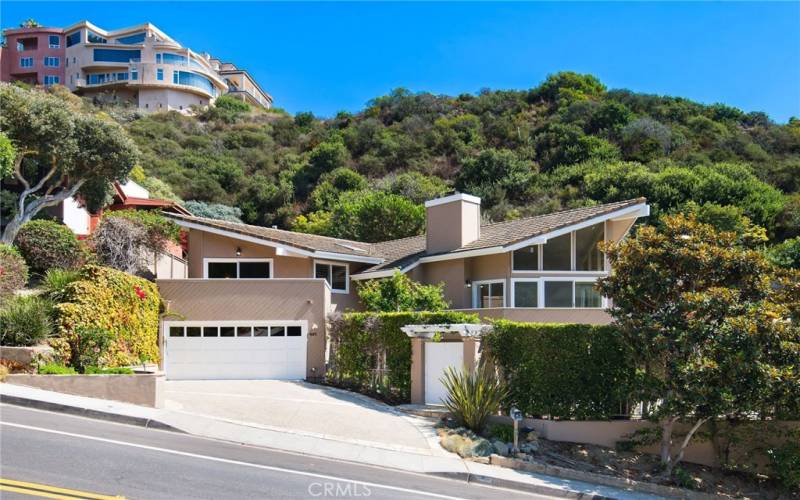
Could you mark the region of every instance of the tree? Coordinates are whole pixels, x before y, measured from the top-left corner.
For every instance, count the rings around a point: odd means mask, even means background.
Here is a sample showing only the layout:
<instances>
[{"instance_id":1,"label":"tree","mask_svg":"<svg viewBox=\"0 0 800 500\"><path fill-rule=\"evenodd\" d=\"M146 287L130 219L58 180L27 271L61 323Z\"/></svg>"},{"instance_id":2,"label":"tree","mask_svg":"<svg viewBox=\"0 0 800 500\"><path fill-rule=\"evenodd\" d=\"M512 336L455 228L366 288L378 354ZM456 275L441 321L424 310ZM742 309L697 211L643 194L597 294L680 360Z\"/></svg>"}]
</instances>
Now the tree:
<instances>
[{"instance_id":1,"label":"tree","mask_svg":"<svg viewBox=\"0 0 800 500\"><path fill-rule=\"evenodd\" d=\"M766 239L764 229L752 225L742 234L720 231L689 216L679 214L664 217L659 228L652 226L639 227L635 237L603 246L615 272L599 281L598 288L613 301L610 312L645 374L648 400L657 402L650 417L659 422L661 429L661 462L668 477L682 459L685 448L703 424L711 419L726 417L743 417L796 400L800 395L800 330L797 323L800 295L796 293L800 274L776 271L757 248ZM677 454L672 453L675 425L682 420L689 421L690 429L678 446Z\"/></svg>"},{"instance_id":2,"label":"tree","mask_svg":"<svg viewBox=\"0 0 800 500\"><path fill-rule=\"evenodd\" d=\"M331 212L330 225L330 235L343 238L366 242L376 242L413 236L421 234L424 228L425 220L425 212L424 207L399 196L382 192L367 191L343 194Z\"/></svg>"},{"instance_id":3,"label":"tree","mask_svg":"<svg viewBox=\"0 0 800 500\"><path fill-rule=\"evenodd\" d=\"M90 208L105 198L113 181L123 181L136 163L138 154L134 144L118 124L72 107L67 103L40 90L27 90L3 84L0 88L0 127L12 142L16 151L12 176L22 189L17 198L17 212L9 219L2 236L2 242L9 243L13 241L20 227L43 209L57 204L72 196L79 195Z\"/></svg>"},{"instance_id":4,"label":"tree","mask_svg":"<svg viewBox=\"0 0 800 500\"><path fill-rule=\"evenodd\" d=\"M456 186L460 191L476 195L484 199L488 205L492 205L507 197L511 199L518 199L521 194L525 192L536 172L535 166L530 161L522 160L512 150L484 150L476 157L467 159L457 177Z\"/></svg>"},{"instance_id":5,"label":"tree","mask_svg":"<svg viewBox=\"0 0 800 500\"><path fill-rule=\"evenodd\" d=\"M433 285L424 285L411 280L408 276L396 270L390 278L370 280L359 286L358 291L359 298L367 311L382 312L417 311L439 311L449 306L443 295L443 284Z\"/></svg>"},{"instance_id":6,"label":"tree","mask_svg":"<svg viewBox=\"0 0 800 500\"><path fill-rule=\"evenodd\" d=\"M768 249L767 254L768 259L776 265L785 268L791 268L800 270L800 236L787 240Z\"/></svg>"},{"instance_id":7,"label":"tree","mask_svg":"<svg viewBox=\"0 0 800 500\"><path fill-rule=\"evenodd\" d=\"M0 132L0 180L4 179L12 174L13 172L16 154L12 143L4 133Z\"/></svg>"}]
</instances>

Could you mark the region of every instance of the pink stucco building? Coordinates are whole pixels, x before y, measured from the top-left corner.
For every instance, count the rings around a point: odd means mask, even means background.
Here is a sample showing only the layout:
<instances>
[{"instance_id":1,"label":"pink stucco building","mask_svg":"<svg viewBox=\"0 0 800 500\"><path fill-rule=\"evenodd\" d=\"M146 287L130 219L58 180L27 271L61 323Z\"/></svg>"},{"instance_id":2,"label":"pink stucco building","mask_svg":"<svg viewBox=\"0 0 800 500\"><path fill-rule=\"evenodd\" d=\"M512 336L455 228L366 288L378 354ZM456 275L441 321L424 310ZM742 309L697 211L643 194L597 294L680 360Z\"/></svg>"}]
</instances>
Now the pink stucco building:
<instances>
[{"instance_id":1,"label":"pink stucco building","mask_svg":"<svg viewBox=\"0 0 800 500\"><path fill-rule=\"evenodd\" d=\"M65 50L64 31L60 28L36 27L3 30L7 46L0 48L0 80L9 82L20 81L33 85L42 85L63 84L65 80Z\"/></svg>"}]
</instances>

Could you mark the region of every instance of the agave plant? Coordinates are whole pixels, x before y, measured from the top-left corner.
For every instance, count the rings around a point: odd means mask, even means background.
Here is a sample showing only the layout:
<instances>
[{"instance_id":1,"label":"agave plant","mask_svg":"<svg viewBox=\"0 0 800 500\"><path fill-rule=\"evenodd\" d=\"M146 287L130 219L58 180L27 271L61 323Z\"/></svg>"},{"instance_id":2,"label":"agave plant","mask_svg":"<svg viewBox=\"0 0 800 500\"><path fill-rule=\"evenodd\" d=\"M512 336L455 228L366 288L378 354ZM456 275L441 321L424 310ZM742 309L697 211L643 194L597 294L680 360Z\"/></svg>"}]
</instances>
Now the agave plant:
<instances>
[{"instance_id":1,"label":"agave plant","mask_svg":"<svg viewBox=\"0 0 800 500\"><path fill-rule=\"evenodd\" d=\"M447 397L444 401L445 406L453 417L462 425L477 433L482 431L488 418L499 411L502 400L506 397L507 390L504 384L498 377L493 369L487 363L482 363L471 370L464 368L457 370L453 367L448 367L441 381L448 393Z\"/></svg>"}]
</instances>

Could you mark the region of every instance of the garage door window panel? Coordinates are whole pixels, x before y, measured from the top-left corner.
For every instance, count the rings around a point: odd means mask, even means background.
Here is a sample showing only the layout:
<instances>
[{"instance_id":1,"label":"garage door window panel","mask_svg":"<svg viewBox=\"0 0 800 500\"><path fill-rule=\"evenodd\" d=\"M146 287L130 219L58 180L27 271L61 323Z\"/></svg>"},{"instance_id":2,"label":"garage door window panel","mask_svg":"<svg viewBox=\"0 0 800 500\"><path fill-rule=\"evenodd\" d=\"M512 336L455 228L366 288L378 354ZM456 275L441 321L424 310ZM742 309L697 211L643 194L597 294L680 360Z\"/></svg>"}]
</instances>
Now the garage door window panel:
<instances>
[{"instance_id":1,"label":"garage door window panel","mask_svg":"<svg viewBox=\"0 0 800 500\"><path fill-rule=\"evenodd\" d=\"M187 326L186 329L186 337L200 337L201 335L201 327L197 326Z\"/></svg>"},{"instance_id":2,"label":"garage door window panel","mask_svg":"<svg viewBox=\"0 0 800 500\"><path fill-rule=\"evenodd\" d=\"M219 335L219 331L218 327L203 327L203 336L206 337L216 337Z\"/></svg>"},{"instance_id":3,"label":"garage door window panel","mask_svg":"<svg viewBox=\"0 0 800 500\"><path fill-rule=\"evenodd\" d=\"M269 335L269 326L255 326L254 329L254 336L257 337L268 337Z\"/></svg>"},{"instance_id":4,"label":"garage door window panel","mask_svg":"<svg viewBox=\"0 0 800 500\"><path fill-rule=\"evenodd\" d=\"M285 336L285 327L281 326L274 326L270 328L270 336L273 337L281 337Z\"/></svg>"},{"instance_id":5,"label":"garage door window panel","mask_svg":"<svg viewBox=\"0 0 800 500\"><path fill-rule=\"evenodd\" d=\"M302 328L299 326L291 326L287 327L287 336L292 337L298 337L302 336Z\"/></svg>"},{"instance_id":6,"label":"garage door window panel","mask_svg":"<svg viewBox=\"0 0 800 500\"><path fill-rule=\"evenodd\" d=\"M248 337L252 336L252 328L248 326L249 327L243 327L239 326L241 327L237 327L236 334L237 337Z\"/></svg>"},{"instance_id":7,"label":"garage door window panel","mask_svg":"<svg viewBox=\"0 0 800 500\"><path fill-rule=\"evenodd\" d=\"M184 335L184 327L180 326L173 326L169 328L169 336L172 337L183 337Z\"/></svg>"}]
</instances>

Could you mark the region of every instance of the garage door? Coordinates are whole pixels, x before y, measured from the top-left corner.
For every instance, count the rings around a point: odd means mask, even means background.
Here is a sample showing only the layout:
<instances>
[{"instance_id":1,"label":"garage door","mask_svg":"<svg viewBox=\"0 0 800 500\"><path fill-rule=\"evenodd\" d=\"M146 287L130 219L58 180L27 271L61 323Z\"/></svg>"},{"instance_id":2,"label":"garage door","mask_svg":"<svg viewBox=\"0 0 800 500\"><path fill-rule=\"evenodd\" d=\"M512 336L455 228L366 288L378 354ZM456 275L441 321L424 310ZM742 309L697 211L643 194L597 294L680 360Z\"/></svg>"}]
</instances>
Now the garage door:
<instances>
[{"instance_id":1,"label":"garage door","mask_svg":"<svg viewBox=\"0 0 800 500\"><path fill-rule=\"evenodd\" d=\"M167 379L174 380L209 379L266 379L299 380L306 378L307 340L307 321L228 321L212 322L170 321L164 323L165 341L164 367Z\"/></svg>"}]
</instances>

